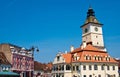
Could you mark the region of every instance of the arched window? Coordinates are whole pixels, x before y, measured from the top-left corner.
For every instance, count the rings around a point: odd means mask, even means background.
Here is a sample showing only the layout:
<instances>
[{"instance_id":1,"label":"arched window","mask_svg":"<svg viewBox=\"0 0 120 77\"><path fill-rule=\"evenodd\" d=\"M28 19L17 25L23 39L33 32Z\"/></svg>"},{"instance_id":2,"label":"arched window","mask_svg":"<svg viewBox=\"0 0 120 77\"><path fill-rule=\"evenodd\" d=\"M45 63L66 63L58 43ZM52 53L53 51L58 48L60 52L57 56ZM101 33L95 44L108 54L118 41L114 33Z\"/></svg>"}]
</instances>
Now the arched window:
<instances>
[{"instance_id":1,"label":"arched window","mask_svg":"<svg viewBox=\"0 0 120 77\"><path fill-rule=\"evenodd\" d=\"M92 75L89 75L89 77L92 77Z\"/></svg>"},{"instance_id":2,"label":"arched window","mask_svg":"<svg viewBox=\"0 0 120 77\"><path fill-rule=\"evenodd\" d=\"M70 70L70 65L66 65L66 70Z\"/></svg>"},{"instance_id":3,"label":"arched window","mask_svg":"<svg viewBox=\"0 0 120 77\"><path fill-rule=\"evenodd\" d=\"M86 75L83 75L83 77L86 77Z\"/></svg>"},{"instance_id":4,"label":"arched window","mask_svg":"<svg viewBox=\"0 0 120 77\"><path fill-rule=\"evenodd\" d=\"M98 75L98 77L101 77L101 75Z\"/></svg>"}]
</instances>

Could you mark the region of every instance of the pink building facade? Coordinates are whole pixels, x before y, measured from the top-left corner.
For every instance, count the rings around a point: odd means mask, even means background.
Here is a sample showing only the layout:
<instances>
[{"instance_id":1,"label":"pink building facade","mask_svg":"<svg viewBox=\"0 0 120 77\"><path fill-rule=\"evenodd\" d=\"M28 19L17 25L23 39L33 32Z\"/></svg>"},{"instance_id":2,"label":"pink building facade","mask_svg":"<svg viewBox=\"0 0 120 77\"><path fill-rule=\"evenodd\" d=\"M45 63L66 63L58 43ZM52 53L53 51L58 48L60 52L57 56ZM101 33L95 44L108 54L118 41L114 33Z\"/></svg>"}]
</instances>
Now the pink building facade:
<instances>
[{"instance_id":1,"label":"pink building facade","mask_svg":"<svg viewBox=\"0 0 120 77\"><path fill-rule=\"evenodd\" d=\"M12 71L19 73L21 76L22 77L33 77L34 66L34 62L32 57L29 57L27 56L14 53L13 56L12 62L13 68L12 66Z\"/></svg>"},{"instance_id":2,"label":"pink building facade","mask_svg":"<svg viewBox=\"0 0 120 77\"><path fill-rule=\"evenodd\" d=\"M33 77L34 67L34 61L33 50L29 50L22 47L16 46L17 45L7 44L0 44L0 51L4 53L7 59L10 63L12 66L11 71L15 72L21 75L19 76L21 77Z\"/></svg>"},{"instance_id":3,"label":"pink building facade","mask_svg":"<svg viewBox=\"0 0 120 77\"><path fill-rule=\"evenodd\" d=\"M21 77L33 77L34 67L34 62L33 51L29 51L28 49L23 48L12 45L9 47L11 48L12 56L12 71L19 73Z\"/></svg>"}]
</instances>

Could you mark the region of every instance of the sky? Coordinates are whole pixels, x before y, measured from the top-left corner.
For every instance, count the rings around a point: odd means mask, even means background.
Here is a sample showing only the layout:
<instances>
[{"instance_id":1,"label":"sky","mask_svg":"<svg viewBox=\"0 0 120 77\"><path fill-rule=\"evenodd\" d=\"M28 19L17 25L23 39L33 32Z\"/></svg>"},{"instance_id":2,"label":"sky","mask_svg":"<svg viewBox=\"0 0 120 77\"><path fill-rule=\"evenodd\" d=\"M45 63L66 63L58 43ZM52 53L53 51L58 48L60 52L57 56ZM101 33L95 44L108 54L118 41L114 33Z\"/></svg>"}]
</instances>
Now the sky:
<instances>
[{"instance_id":1,"label":"sky","mask_svg":"<svg viewBox=\"0 0 120 77\"><path fill-rule=\"evenodd\" d=\"M27 48L28 49L33 46L39 48L40 52L35 52L34 54L36 62L37 61L45 63L53 61L57 53L60 52L70 51L70 46L73 45L76 49L80 46L82 39L82 31L80 27L80 26L84 24L89 6L90 4L95 11L95 15L99 22L103 23L103 36L105 44L105 48L106 47L108 52L111 56L116 58L120 57L120 49L119 51L120 45L120 0L0 0L0 43L9 43L23 47Z\"/></svg>"}]
</instances>

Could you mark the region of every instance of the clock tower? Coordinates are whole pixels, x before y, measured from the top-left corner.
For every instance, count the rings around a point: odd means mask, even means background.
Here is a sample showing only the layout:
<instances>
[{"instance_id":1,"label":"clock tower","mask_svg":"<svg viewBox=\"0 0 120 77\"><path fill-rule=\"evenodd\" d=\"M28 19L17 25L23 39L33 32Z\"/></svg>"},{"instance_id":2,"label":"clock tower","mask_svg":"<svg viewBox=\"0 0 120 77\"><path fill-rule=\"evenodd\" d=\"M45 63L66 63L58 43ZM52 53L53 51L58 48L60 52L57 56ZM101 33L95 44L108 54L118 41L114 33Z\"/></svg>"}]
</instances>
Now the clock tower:
<instances>
[{"instance_id":1,"label":"clock tower","mask_svg":"<svg viewBox=\"0 0 120 77\"><path fill-rule=\"evenodd\" d=\"M90 43L94 46L100 49L104 49L104 44L102 30L102 25L104 24L102 24L96 19L94 10L91 8L89 8L87 13L87 17L85 23L81 26L82 30L82 42Z\"/></svg>"}]
</instances>

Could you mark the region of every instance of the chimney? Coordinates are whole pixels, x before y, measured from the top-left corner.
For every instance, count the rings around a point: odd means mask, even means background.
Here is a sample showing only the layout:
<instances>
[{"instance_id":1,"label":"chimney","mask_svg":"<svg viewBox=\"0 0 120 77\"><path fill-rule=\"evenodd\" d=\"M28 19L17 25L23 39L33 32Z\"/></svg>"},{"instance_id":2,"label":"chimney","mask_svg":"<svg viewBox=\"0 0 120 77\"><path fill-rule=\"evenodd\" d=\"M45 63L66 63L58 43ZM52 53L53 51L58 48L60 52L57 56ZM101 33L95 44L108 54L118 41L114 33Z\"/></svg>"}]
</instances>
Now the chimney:
<instances>
[{"instance_id":1,"label":"chimney","mask_svg":"<svg viewBox=\"0 0 120 77\"><path fill-rule=\"evenodd\" d=\"M86 47L86 42L84 40L81 47L82 49Z\"/></svg>"},{"instance_id":2,"label":"chimney","mask_svg":"<svg viewBox=\"0 0 120 77\"><path fill-rule=\"evenodd\" d=\"M87 47L86 46L86 42L84 40L83 44L83 48Z\"/></svg>"},{"instance_id":3,"label":"chimney","mask_svg":"<svg viewBox=\"0 0 120 77\"><path fill-rule=\"evenodd\" d=\"M74 51L74 46L71 46L70 49L71 52Z\"/></svg>"}]
</instances>

